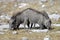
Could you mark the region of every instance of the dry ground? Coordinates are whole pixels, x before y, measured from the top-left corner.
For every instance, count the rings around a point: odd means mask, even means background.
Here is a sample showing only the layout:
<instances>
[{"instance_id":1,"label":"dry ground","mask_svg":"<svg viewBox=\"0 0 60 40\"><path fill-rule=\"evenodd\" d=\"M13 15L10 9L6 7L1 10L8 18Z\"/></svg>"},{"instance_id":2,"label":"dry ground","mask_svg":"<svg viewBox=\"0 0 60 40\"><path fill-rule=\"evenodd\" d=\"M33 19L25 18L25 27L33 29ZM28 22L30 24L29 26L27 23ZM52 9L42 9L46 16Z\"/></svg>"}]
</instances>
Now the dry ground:
<instances>
[{"instance_id":1,"label":"dry ground","mask_svg":"<svg viewBox=\"0 0 60 40\"><path fill-rule=\"evenodd\" d=\"M21 37L26 37L30 40L43 40L46 35L49 35L51 40L60 40L60 32L56 32L59 31L60 31L60 27L52 27L55 28L47 32L37 32L39 33L35 32L31 32L30 30L23 29L17 30L18 34L12 34L12 32L14 31L10 30L6 32L4 33L6 34L1 35L0 33L0 40L21 40L23 38Z\"/></svg>"},{"instance_id":2,"label":"dry ground","mask_svg":"<svg viewBox=\"0 0 60 40\"><path fill-rule=\"evenodd\" d=\"M43 33L36 33L36 32L31 32L31 33L29 33L30 31L29 30L27 31L28 30L20 29L20 30L17 30L18 34L16 34L14 35L14 34L12 34L13 31L9 30L9 31L5 32L5 34L2 35L0 34L0 40L21 40L22 37L28 37L29 40L43 40L46 35L49 35L51 39L51 40L60 40L60 33L56 33L56 31L60 31L60 27L54 27L55 28L49 31L48 33L45 33L43 32ZM6 13L9 13L9 15L12 15L14 11L15 12L16 10L22 10L22 9L26 8L25 6L24 8L18 8L17 7L15 8L13 7L14 3L9 3L7 4L7 7L4 8L2 8L3 4L5 4L5 3L0 3L0 6L1 7L0 10L1 10L1 12L6 12ZM51 13L57 11L60 14L60 2L56 0L54 5L51 8L49 3L45 3L45 4L47 8L45 9L48 13ZM33 8L40 11L40 9L42 9L40 4L37 3L36 4L30 4L30 6L29 7ZM58 23L60 23L60 19ZM56 22L54 22L55 24ZM28 7L28 6L27 7ZM1 14L1 13L0 13Z\"/></svg>"}]
</instances>

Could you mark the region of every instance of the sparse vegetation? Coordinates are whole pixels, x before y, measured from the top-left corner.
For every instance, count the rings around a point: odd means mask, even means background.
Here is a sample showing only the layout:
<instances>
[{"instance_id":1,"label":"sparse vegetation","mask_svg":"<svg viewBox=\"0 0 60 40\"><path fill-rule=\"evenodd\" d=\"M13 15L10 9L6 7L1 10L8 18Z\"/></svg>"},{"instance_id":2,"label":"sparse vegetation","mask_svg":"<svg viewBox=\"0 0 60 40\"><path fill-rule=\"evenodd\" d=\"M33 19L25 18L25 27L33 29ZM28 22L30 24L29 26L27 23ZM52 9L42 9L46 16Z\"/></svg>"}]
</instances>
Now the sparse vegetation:
<instances>
[{"instance_id":1,"label":"sparse vegetation","mask_svg":"<svg viewBox=\"0 0 60 40\"><path fill-rule=\"evenodd\" d=\"M50 5L49 0L48 2L43 4L44 5L46 5L46 8L42 8L42 4L39 4L39 1L38 3L34 2L36 3L26 3L29 4L28 6L20 8L18 8L18 4L19 4L21 3L16 1L10 2L0 2L0 11L1 9L0 14L3 13L5 13L13 15L14 14L10 12L13 12L20 11L26 8L30 7L39 11L44 10L49 13L52 14L50 13L57 11L60 15L59 6L60 8L59 1L55 0L55 4L51 6ZM3 9L2 7L5 5L5 7ZM15 8L14 5L17 5ZM58 22L54 22L52 23L56 23ZM60 23L59 21L58 23Z\"/></svg>"},{"instance_id":2,"label":"sparse vegetation","mask_svg":"<svg viewBox=\"0 0 60 40\"><path fill-rule=\"evenodd\" d=\"M60 30L60 28L56 27L58 28L54 28L54 29L49 31L48 33L46 32L47 33L43 32L42 33L40 32L36 33L38 32L31 32L31 34L28 28L28 32L26 29L23 29L17 30L18 34L13 34L11 33L14 31L10 30L6 32L4 33L6 34L1 35L0 33L0 40L21 40L23 38L21 37L26 37L30 40L43 40L46 35L49 35L51 40L60 40L60 33L57 33L57 29Z\"/></svg>"},{"instance_id":3,"label":"sparse vegetation","mask_svg":"<svg viewBox=\"0 0 60 40\"><path fill-rule=\"evenodd\" d=\"M21 40L22 37L28 37L29 40L43 40L46 35L50 35L51 40L60 40L60 33L55 33L58 31L60 31L60 27L51 27L54 28L47 33L42 32L44 33L35 33L33 32L29 33L29 30L27 31L24 29L17 30L18 34L14 35L13 33L12 35L12 30L10 30L6 32L4 33L6 34L1 35L0 33L0 40ZM59 4L60 1L55 0L55 4L51 6L50 7L50 3L48 2L43 4L46 5L46 8L42 8L42 4L32 2L34 3L32 4L33 3L28 3L29 5L25 7L21 8L18 8L18 6L14 7L15 4L20 4L20 2L15 2L17 1L13 2L10 2L6 4L6 2L4 3L5 2L0 2L0 16L2 13L6 13L12 16L14 12L19 11L21 11L25 9L26 8L30 7L39 11L45 10L47 12L51 14L53 12L58 11L56 12L60 14L60 2ZM52 20L53 24L54 23L60 24L60 19L57 21ZM9 20L1 20L0 18L0 23L5 22L7 23ZM2 7L5 5L6 5L6 7Z\"/></svg>"}]
</instances>

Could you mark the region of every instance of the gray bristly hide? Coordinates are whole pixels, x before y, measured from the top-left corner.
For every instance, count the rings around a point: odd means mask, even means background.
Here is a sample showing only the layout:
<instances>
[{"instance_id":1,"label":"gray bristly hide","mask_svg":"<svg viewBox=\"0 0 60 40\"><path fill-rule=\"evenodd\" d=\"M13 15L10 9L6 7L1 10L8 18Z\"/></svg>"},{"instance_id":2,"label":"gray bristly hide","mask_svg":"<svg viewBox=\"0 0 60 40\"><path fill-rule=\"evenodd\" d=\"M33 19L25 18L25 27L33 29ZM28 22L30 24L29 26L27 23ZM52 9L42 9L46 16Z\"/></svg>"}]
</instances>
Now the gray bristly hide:
<instances>
[{"instance_id":1,"label":"gray bristly hide","mask_svg":"<svg viewBox=\"0 0 60 40\"><path fill-rule=\"evenodd\" d=\"M9 29L12 30L10 29L15 29L16 27L16 18L15 17L13 18L12 19L13 15L10 20L9 23Z\"/></svg>"},{"instance_id":2,"label":"gray bristly hide","mask_svg":"<svg viewBox=\"0 0 60 40\"><path fill-rule=\"evenodd\" d=\"M19 11L17 14L11 17L11 23L10 21L11 27L11 28L15 29L19 29L19 25L22 23L24 23L24 29L26 24L27 24L26 20L27 22L27 15L22 13L21 15Z\"/></svg>"},{"instance_id":3,"label":"gray bristly hide","mask_svg":"<svg viewBox=\"0 0 60 40\"><path fill-rule=\"evenodd\" d=\"M25 28L25 26L27 24L28 26L28 28L30 23L33 25L34 24L38 23L40 26L41 29L43 28L43 24L45 26L48 28L51 26L51 21L46 13L46 12L39 12L33 9L29 8L22 11L22 12L19 12L17 14L11 17L12 20L13 20L11 24L13 28L19 28L19 26L21 23L24 23L24 28ZM31 28L32 28L32 25ZM29 23L29 22L31 22Z\"/></svg>"},{"instance_id":4,"label":"gray bristly hide","mask_svg":"<svg viewBox=\"0 0 60 40\"><path fill-rule=\"evenodd\" d=\"M48 15L45 11L41 12L39 12L33 9L28 9L23 12L22 13L22 14L26 14L31 24L35 24L38 23L40 26L42 30L43 26L43 25L47 27L48 29L51 25L51 21L48 16ZM31 27L32 27L32 26L31 25Z\"/></svg>"},{"instance_id":5,"label":"gray bristly hide","mask_svg":"<svg viewBox=\"0 0 60 40\"><path fill-rule=\"evenodd\" d=\"M24 29L25 27L25 26L27 23L28 18L27 15L22 13L22 14L17 16L16 19L16 23L17 25L23 23L24 25ZM17 19L18 19L18 20L17 21Z\"/></svg>"}]
</instances>

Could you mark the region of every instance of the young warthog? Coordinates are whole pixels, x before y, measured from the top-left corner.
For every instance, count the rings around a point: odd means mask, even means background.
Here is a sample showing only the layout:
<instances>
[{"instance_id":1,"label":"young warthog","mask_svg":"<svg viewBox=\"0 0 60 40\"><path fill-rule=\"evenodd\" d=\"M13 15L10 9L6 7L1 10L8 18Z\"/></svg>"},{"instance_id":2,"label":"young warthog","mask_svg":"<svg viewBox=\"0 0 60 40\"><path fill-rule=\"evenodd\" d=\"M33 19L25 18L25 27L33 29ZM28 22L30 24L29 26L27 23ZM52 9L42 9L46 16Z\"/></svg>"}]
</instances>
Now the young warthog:
<instances>
[{"instance_id":1,"label":"young warthog","mask_svg":"<svg viewBox=\"0 0 60 40\"><path fill-rule=\"evenodd\" d=\"M15 15L10 18L13 20L11 24L14 26L11 26L11 28L18 29L20 24L23 23L24 23L24 29L26 24L28 25L28 29L29 27L30 22L31 24L31 29L33 24L36 25L34 24L38 23L41 29L45 27L44 26L49 29L50 29L51 25L51 21L48 16L48 14L44 11L45 12L40 12L30 8L26 9L21 12L19 12Z\"/></svg>"},{"instance_id":2,"label":"young warthog","mask_svg":"<svg viewBox=\"0 0 60 40\"><path fill-rule=\"evenodd\" d=\"M36 25L34 24L38 23L41 29L45 27L44 26L49 29L50 29L51 25L51 21L49 17L48 16L48 15L45 11L41 12L35 10L30 8L27 9L22 12L22 14L25 14L31 24L31 29L33 24Z\"/></svg>"},{"instance_id":3,"label":"young warthog","mask_svg":"<svg viewBox=\"0 0 60 40\"><path fill-rule=\"evenodd\" d=\"M13 30L19 29L19 25L23 23L24 23L24 27L25 29L25 25L28 23L25 21L28 21L28 18L26 16L28 15L24 14L21 14L21 12L16 13L18 14L12 16L10 22L10 29L14 29Z\"/></svg>"}]
</instances>

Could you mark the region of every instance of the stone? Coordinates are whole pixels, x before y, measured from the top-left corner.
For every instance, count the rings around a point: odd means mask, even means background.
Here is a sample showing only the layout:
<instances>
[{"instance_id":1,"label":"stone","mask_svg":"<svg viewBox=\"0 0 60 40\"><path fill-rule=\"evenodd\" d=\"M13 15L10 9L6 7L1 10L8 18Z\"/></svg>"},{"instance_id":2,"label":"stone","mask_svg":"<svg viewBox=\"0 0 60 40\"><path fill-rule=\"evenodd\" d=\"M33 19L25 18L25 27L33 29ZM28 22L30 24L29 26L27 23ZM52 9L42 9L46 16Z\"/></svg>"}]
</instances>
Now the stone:
<instances>
[{"instance_id":1,"label":"stone","mask_svg":"<svg viewBox=\"0 0 60 40\"><path fill-rule=\"evenodd\" d=\"M48 1L46 0L41 0L42 3L46 3Z\"/></svg>"},{"instance_id":2,"label":"stone","mask_svg":"<svg viewBox=\"0 0 60 40\"><path fill-rule=\"evenodd\" d=\"M22 40L28 40L28 38L26 37L22 37Z\"/></svg>"},{"instance_id":3,"label":"stone","mask_svg":"<svg viewBox=\"0 0 60 40\"><path fill-rule=\"evenodd\" d=\"M47 34L45 38L44 36L44 40L50 40L50 36L48 35Z\"/></svg>"},{"instance_id":4,"label":"stone","mask_svg":"<svg viewBox=\"0 0 60 40\"><path fill-rule=\"evenodd\" d=\"M18 34L18 32L17 31L13 31L12 34Z\"/></svg>"},{"instance_id":5,"label":"stone","mask_svg":"<svg viewBox=\"0 0 60 40\"><path fill-rule=\"evenodd\" d=\"M30 31L35 32L48 32L48 29L41 30L39 29L34 29Z\"/></svg>"},{"instance_id":6,"label":"stone","mask_svg":"<svg viewBox=\"0 0 60 40\"><path fill-rule=\"evenodd\" d=\"M4 34L4 32L0 32L0 34Z\"/></svg>"}]
</instances>

